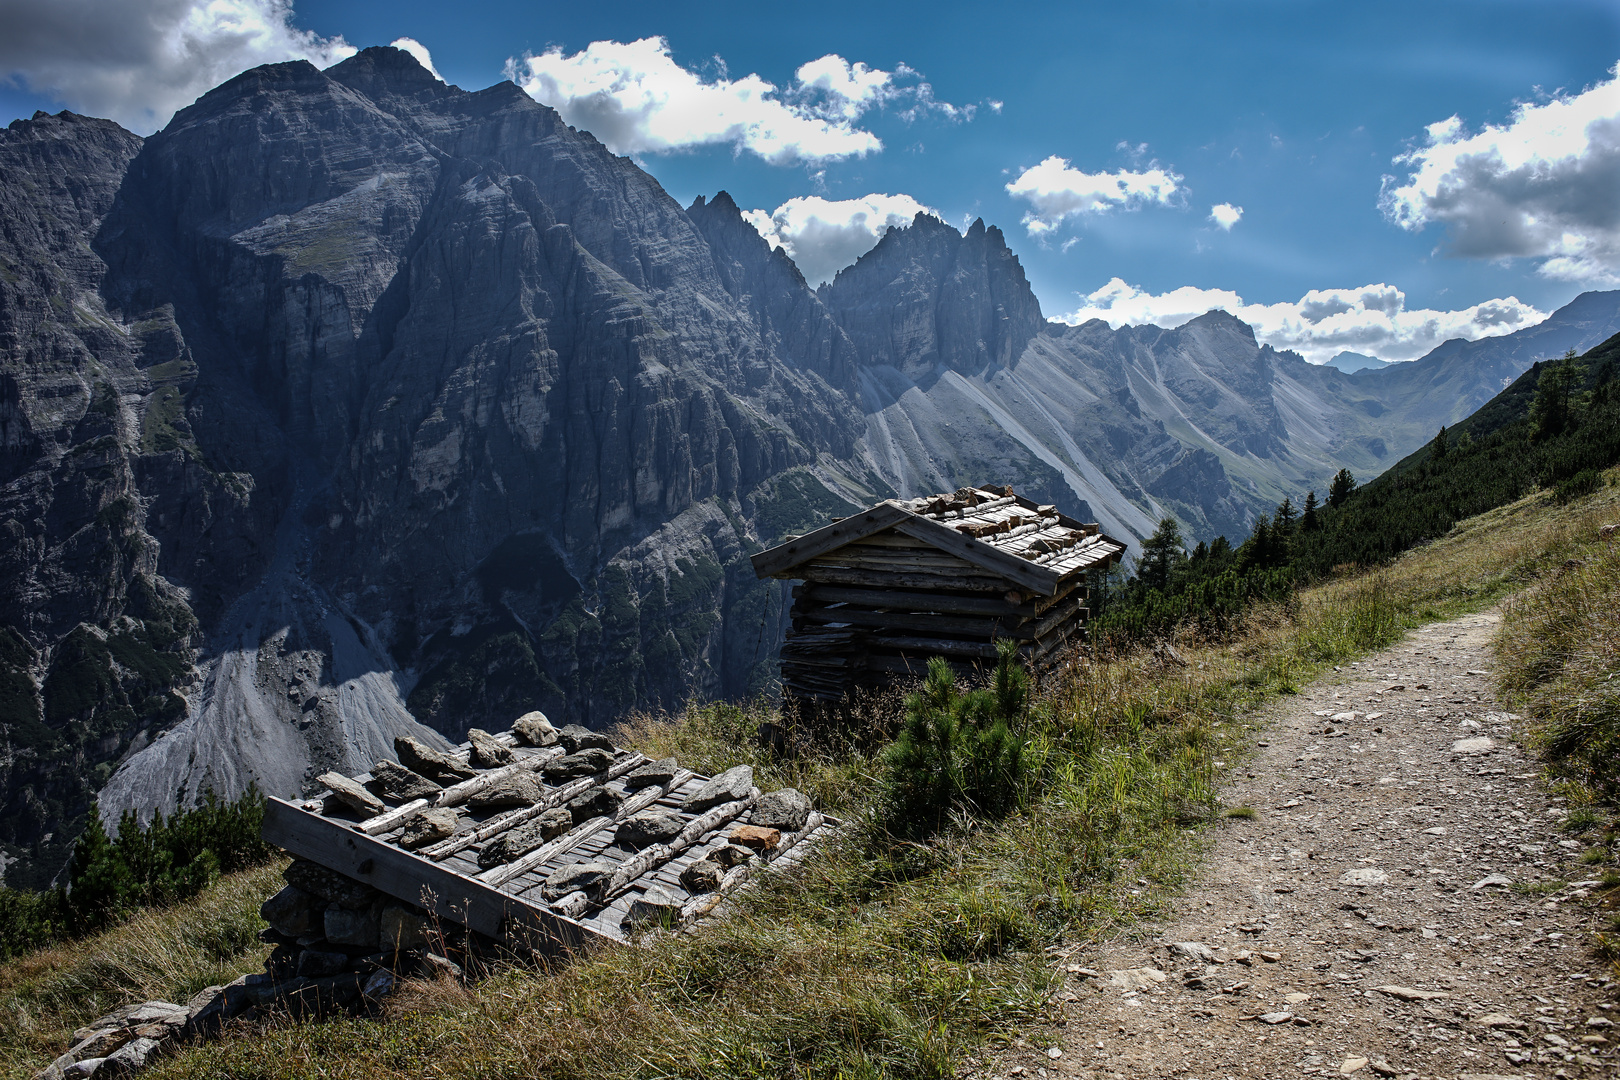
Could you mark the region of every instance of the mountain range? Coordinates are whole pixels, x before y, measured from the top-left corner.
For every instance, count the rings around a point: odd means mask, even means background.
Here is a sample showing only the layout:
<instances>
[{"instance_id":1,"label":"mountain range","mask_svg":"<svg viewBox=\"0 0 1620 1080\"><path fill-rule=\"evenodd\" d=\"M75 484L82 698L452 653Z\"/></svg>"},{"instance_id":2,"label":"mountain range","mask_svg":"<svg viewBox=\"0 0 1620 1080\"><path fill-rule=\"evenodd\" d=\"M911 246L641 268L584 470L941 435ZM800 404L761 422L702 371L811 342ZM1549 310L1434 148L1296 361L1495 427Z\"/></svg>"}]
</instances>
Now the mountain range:
<instances>
[{"instance_id":1,"label":"mountain range","mask_svg":"<svg viewBox=\"0 0 1620 1080\"><path fill-rule=\"evenodd\" d=\"M44 884L60 866L94 798L105 815L173 809L207 789L298 794L326 769L358 773L406 733L438 745L531 708L599 727L636 710L768 691L784 620L783 586L754 580L746 555L858 504L982 483L1004 483L1130 539L1174 513L1194 536L1239 535L1283 497L1321 488L1339 467L1374 475L1476 408L1539 358L1586 347L1620 330L1620 293L1586 293L1539 325L1502 338L1447 343L1421 360L1352 375L1258 343L1250 326L1216 311L1174 329L1048 322L1001 230L976 222L964 233L922 214L818 290L757 234L725 192L683 208L651 176L506 82L474 93L445 85L401 50L375 47L322 72L304 61L254 68L212 90L144 141L107 120L43 112L0 133L0 689L0 838L10 884Z\"/></svg>"}]
</instances>

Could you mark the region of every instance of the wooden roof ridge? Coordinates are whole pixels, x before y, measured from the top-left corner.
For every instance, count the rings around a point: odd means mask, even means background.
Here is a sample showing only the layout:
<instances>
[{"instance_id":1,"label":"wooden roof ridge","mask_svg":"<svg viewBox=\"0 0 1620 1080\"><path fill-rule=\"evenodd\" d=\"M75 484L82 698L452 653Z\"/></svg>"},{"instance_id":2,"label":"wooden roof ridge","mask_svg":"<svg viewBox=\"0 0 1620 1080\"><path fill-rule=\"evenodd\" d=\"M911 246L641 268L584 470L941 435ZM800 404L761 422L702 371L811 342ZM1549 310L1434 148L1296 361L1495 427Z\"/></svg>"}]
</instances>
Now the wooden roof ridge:
<instances>
[{"instance_id":1,"label":"wooden roof ridge","mask_svg":"<svg viewBox=\"0 0 1620 1080\"><path fill-rule=\"evenodd\" d=\"M1054 595L1065 576L1086 565L1119 557L1125 550L1124 544L1102 535L1096 525L1084 524L1059 512L1054 505L1036 503L1005 488L964 488L955 493L902 500L890 499L858 513L833 522L754 555L751 560L758 578L792 576L787 572L808 561L891 528L1043 595ZM1048 529L1062 529L1064 546L1055 550L1032 542ZM1081 549L1102 548L1094 558L1063 571L1055 568ZM1018 539L1018 550L1012 550L1001 542ZM1022 521L1019 511L1033 513L1034 521Z\"/></svg>"}]
</instances>

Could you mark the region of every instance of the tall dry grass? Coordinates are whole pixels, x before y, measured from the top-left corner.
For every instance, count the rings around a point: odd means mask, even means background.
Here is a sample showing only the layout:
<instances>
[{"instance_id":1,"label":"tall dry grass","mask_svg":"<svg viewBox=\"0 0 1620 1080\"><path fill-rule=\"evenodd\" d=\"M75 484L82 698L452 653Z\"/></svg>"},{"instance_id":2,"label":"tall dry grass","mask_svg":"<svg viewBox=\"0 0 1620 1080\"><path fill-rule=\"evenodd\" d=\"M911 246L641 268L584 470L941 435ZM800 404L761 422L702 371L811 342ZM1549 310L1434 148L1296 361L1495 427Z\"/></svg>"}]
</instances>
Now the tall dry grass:
<instances>
[{"instance_id":1,"label":"tall dry grass","mask_svg":"<svg viewBox=\"0 0 1620 1080\"><path fill-rule=\"evenodd\" d=\"M72 1030L124 1004L154 999L182 1003L210 984L224 983L261 964L269 948L258 941L257 934L264 925L257 912L262 901L282 885L279 875L285 862L226 875L197 898L168 907L143 911L126 922L88 938L44 949L0 966L0 1077L30 1076L64 1050Z\"/></svg>"}]
</instances>

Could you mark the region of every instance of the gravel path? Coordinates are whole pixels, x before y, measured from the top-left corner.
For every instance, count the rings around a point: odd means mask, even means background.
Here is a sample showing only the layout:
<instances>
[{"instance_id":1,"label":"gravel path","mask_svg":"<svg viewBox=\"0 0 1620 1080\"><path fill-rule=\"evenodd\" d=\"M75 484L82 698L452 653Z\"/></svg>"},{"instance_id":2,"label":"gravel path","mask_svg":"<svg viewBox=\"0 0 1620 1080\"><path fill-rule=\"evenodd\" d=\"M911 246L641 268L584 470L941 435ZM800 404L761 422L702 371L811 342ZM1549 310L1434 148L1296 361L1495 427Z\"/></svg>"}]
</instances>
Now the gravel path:
<instances>
[{"instance_id":1,"label":"gravel path","mask_svg":"<svg viewBox=\"0 0 1620 1080\"><path fill-rule=\"evenodd\" d=\"M1381 654L1336 671L1268 710L1253 760L1233 762L1226 803L1253 807L1255 818L1226 820L1205 869L1170 923L1145 927L1132 937L1057 958L1069 977L1060 999L1062 1018L1043 1044L1016 1046L990 1066L990 1075L1198 1078L1326 1076L1389 1077L1612 1077L1620 1074L1620 989L1586 947L1599 916L1583 899L1597 873L1576 860L1585 846L1563 830L1563 806L1538 783L1536 764L1509 738L1510 718L1490 697L1488 642L1498 617L1488 613L1430 626Z\"/></svg>"}]
</instances>

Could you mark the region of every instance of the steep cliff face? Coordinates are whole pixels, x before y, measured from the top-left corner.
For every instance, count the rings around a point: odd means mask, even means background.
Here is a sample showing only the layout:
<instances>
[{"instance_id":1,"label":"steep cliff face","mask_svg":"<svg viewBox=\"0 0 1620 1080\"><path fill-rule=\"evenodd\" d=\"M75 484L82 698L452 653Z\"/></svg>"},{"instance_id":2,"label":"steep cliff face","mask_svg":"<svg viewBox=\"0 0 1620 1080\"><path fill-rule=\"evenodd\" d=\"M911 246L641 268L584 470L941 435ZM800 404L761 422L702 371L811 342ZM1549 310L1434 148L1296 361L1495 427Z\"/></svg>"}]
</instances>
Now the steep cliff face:
<instances>
[{"instance_id":1,"label":"steep cliff face","mask_svg":"<svg viewBox=\"0 0 1620 1080\"><path fill-rule=\"evenodd\" d=\"M785 612L781 584L756 582L746 557L762 545L882 498L1002 481L1128 538L1172 512L1200 536L1244 534L1254 514L1348 466L1374 474L1539 356L1614 333L1617 293L1572 306L1529 336L1445 348L1421 363L1349 376L1258 345L1247 325L1216 312L1174 330L1048 324L1001 232L978 221L964 234L922 215L818 291L757 235L725 192L682 209L646 174L508 83L471 93L443 84L400 50L370 49L324 72L302 62L255 68L211 91L146 142L105 121L42 115L0 133L0 793L0 851L10 883L43 884L58 868L94 795L104 812L166 810L205 789L299 794L326 768L358 773L406 732L431 742L535 708L590 725L695 697L740 697L769 688Z\"/></svg>"}]
</instances>

